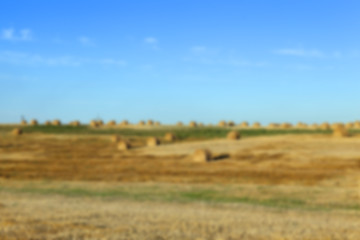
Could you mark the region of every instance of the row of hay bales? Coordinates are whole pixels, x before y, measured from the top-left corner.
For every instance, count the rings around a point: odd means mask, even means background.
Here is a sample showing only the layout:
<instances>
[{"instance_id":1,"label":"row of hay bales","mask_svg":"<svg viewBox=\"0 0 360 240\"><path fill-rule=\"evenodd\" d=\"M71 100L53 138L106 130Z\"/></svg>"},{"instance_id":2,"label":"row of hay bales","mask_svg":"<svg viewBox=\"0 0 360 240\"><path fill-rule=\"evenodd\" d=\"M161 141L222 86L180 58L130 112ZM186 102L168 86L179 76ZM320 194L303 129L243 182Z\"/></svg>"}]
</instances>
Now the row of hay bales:
<instances>
[{"instance_id":1,"label":"row of hay bales","mask_svg":"<svg viewBox=\"0 0 360 240\"><path fill-rule=\"evenodd\" d=\"M206 162L211 160L212 159L212 155L209 149L198 149L193 153L192 158L194 162ZM118 150L123 151L131 149L133 147L130 142L130 141L122 139L122 138L117 135L113 135L111 139L116 145ZM155 147L161 144L161 142L159 138L155 137L149 137L146 141L146 146L149 147ZM227 134L226 138L229 140L238 140L242 137L238 131L231 131ZM167 132L163 138L165 142L173 142L177 140L177 136L171 132Z\"/></svg>"},{"instance_id":2,"label":"row of hay bales","mask_svg":"<svg viewBox=\"0 0 360 240\"><path fill-rule=\"evenodd\" d=\"M22 120L20 123L21 126L37 126L41 124L35 119L31 119L29 123L25 120ZM49 121L49 120L44 122L43 125L48 126L61 126L62 124L62 122L60 120L56 119L55 120ZM79 126L81 125L80 121L71 121L69 124L69 125L74 126Z\"/></svg>"},{"instance_id":3,"label":"row of hay bales","mask_svg":"<svg viewBox=\"0 0 360 240\"><path fill-rule=\"evenodd\" d=\"M92 127L100 127L104 126L113 127L117 126L124 127L132 125L129 121L125 120L124 120L119 123L118 123L114 120L112 120L106 123L106 124L101 120L92 120L89 125ZM149 120L147 121L146 122L141 120L135 125L140 126L161 126L161 123L158 121Z\"/></svg>"},{"instance_id":4,"label":"row of hay bales","mask_svg":"<svg viewBox=\"0 0 360 240\"><path fill-rule=\"evenodd\" d=\"M333 130L333 136L336 137L346 137L350 136L348 129L349 126L344 125L346 124L339 123L335 123L331 125L325 124L323 124L322 127ZM213 156L210 150L208 149L196 149L192 157L194 162L207 162L213 160ZM227 139L232 140L237 140L241 137L239 132L237 131L230 131L227 135Z\"/></svg>"},{"instance_id":5,"label":"row of hay bales","mask_svg":"<svg viewBox=\"0 0 360 240\"><path fill-rule=\"evenodd\" d=\"M196 149L193 153L191 157L194 162L207 162L215 159L212 153L209 149L204 148L202 149ZM344 124L334 124L330 127L333 129L333 136L338 137L344 137L349 136ZM113 141L117 142L117 148L120 150L127 150L131 148L131 143L125 140L119 140L118 136L113 136ZM154 147L160 145L160 140L155 137L151 137L147 139L146 145L149 147ZM226 137L229 140L239 140L241 137L239 131L229 131ZM176 140L176 136L172 133L168 133L164 136L164 140L168 142L172 142Z\"/></svg>"},{"instance_id":6,"label":"row of hay bales","mask_svg":"<svg viewBox=\"0 0 360 240\"><path fill-rule=\"evenodd\" d=\"M348 130L355 129L360 129L360 122L350 123L345 124L341 123L334 123L332 124L325 122L321 124L317 124L307 125L303 123L298 123L294 128L295 129L303 129L324 130L332 130L333 132L333 136L338 137L345 137L350 135ZM280 126L283 129L289 129L293 128L290 124L284 124ZM279 126L270 126L274 129L275 129Z\"/></svg>"},{"instance_id":7,"label":"row of hay bales","mask_svg":"<svg viewBox=\"0 0 360 240\"><path fill-rule=\"evenodd\" d=\"M286 122L284 123L270 123L266 126L262 126L260 122L254 122L252 125L245 121L237 125L232 121L228 122L224 121L220 121L217 126L220 127L234 127L234 126L242 128L251 128L258 129L256 128L278 129L310 129L325 130L329 130L337 128L338 125L342 125L347 129L360 129L360 121L350 122L345 124L341 123L335 123L331 124L327 122L326 122L319 124L316 123L312 124L307 124L303 122L299 122L295 125ZM192 123L191 123L188 125L192 127L197 125L196 124Z\"/></svg>"},{"instance_id":8,"label":"row of hay bales","mask_svg":"<svg viewBox=\"0 0 360 240\"><path fill-rule=\"evenodd\" d=\"M112 136L111 140L117 144L117 148L120 150L127 150L131 148L132 148L132 146L130 142L126 140L123 140L120 136L116 135L115 135L113 136ZM146 141L146 145L149 147L154 147L160 145L161 143L160 139L156 137L148 137ZM170 132L168 134L167 132L163 138L165 142L173 142L177 140L177 139L176 135Z\"/></svg>"},{"instance_id":9,"label":"row of hay bales","mask_svg":"<svg viewBox=\"0 0 360 240\"><path fill-rule=\"evenodd\" d=\"M216 125L219 127L229 127L250 128L257 129L261 128L272 129L298 129L329 130L337 128L338 125L343 125L345 129L360 129L360 121L350 122L345 124L341 123L335 123L331 124L326 122L319 124L307 124L299 121L296 125L289 123L271 123L266 126L261 125L259 122L255 122L251 125L245 121L237 125L232 121L221 121ZM105 124L103 120L93 120L89 122L89 126L94 127L98 127L107 126L111 127L120 126L128 126L132 125L128 120L124 120L118 123L114 120L109 121ZM150 120L146 121L140 121L135 125L140 126L161 126L161 122ZM44 125L49 126L61 126L62 124L60 120L56 119L52 121L48 121L44 122ZM28 125L33 126L39 125L39 123L36 119L32 119L28 124L25 120L21 121L21 125L24 126ZM188 125L188 126L193 128L198 127L202 127L205 125L192 120ZM80 121L72 121L67 125L74 126L81 126ZM185 126L182 122L178 122L175 126Z\"/></svg>"}]
</instances>

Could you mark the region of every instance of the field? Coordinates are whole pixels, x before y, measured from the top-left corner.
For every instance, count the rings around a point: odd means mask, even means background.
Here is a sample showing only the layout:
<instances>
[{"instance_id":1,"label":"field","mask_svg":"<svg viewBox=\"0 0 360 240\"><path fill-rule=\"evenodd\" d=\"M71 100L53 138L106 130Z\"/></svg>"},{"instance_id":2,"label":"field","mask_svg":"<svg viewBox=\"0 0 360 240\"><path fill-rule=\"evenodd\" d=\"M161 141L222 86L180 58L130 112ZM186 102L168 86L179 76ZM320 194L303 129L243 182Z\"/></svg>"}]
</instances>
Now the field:
<instances>
[{"instance_id":1,"label":"field","mask_svg":"<svg viewBox=\"0 0 360 240\"><path fill-rule=\"evenodd\" d=\"M0 129L0 239L205 239L360 239L360 135L353 129L351 137L332 137L332 130L266 129L236 129L243 137L237 141L224 139L230 128L200 127L196 128L167 126L155 127L113 128L107 127L99 128L64 126L23 126L24 134L18 137L8 134L15 126L2 125ZM193 162L192 155L195 149L208 148L214 154L211 162ZM119 151L111 138L115 133L132 143L133 148L126 151ZM156 147L146 147L146 138L150 136L160 137L161 145ZM179 138L174 142L167 142L162 139L166 132L173 132Z\"/></svg>"}]
</instances>

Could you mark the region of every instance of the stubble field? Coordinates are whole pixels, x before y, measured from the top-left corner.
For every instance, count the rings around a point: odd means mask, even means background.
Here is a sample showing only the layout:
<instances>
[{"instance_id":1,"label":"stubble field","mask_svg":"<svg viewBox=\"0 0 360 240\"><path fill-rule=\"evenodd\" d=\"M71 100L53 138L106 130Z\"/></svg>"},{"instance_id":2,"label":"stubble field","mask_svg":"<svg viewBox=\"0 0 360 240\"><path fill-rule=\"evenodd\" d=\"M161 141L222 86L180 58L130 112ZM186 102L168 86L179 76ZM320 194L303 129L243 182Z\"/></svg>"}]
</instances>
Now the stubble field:
<instances>
[{"instance_id":1,"label":"stubble field","mask_svg":"<svg viewBox=\"0 0 360 240\"><path fill-rule=\"evenodd\" d=\"M185 128L129 129L122 130L57 127L25 128L22 136L12 136L8 134L10 126L2 126L0 130L0 239L299 239L360 239L360 137L334 138L329 131L259 130L240 130L244 138L237 141L223 139L229 129L212 128L194 129ZM174 132L180 137L177 141L170 143L163 140L161 145L156 147L145 146L147 136L160 136L169 131ZM202 163L192 162L192 153L198 148L209 148L214 155L212 161ZM119 151L111 138L114 133L131 142L134 148L126 151Z\"/></svg>"}]
</instances>

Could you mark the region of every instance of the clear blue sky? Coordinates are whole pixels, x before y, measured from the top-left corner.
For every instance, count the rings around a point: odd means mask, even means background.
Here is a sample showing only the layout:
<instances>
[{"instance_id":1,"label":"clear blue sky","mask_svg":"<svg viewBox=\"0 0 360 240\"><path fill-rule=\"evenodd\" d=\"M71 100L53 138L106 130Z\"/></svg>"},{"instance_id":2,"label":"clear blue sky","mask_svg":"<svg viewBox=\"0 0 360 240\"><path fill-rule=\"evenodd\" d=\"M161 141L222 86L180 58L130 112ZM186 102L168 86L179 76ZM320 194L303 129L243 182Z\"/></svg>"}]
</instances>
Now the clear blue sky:
<instances>
[{"instance_id":1,"label":"clear blue sky","mask_svg":"<svg viewBox=\"0 0 360 240\"><path fill-rule=\"evenodd\" d=\"M141 120L152 119L166 123L195 120L207 123L221 120L273 122L293 122L352 121L360 118L360 1L283 0L271 1L246 0L242 1L181 0L153 1L90 1L0 0L0 122L17 122L23 114L27 119L36 118L41 121L57 118L66 121L77 119L86 122L99 116L106 121L127 119L134 122Z\"/></svg>"}]
</instances>

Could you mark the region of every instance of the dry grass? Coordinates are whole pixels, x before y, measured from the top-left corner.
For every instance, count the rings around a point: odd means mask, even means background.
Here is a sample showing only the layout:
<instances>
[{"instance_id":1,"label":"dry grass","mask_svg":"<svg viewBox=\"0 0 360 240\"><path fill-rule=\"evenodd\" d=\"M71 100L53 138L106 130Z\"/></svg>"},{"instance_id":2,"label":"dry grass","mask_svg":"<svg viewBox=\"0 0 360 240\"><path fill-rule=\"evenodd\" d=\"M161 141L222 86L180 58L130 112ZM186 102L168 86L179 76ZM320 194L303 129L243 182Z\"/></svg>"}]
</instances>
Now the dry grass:
<instances>
[{"instance_id":1,"label":"dry grass","mask_svg":"<svg viewBox=\"0 0 360 240\"><path fill-rule=\"evenodd\" d=\"M291 135L245 138L240 141L230 141L223 139L200 141L185 141L161 145L155 148L147 148L146 137L128 136L124 140L125 148L109 142L109 135L47 135L27 133L20 138L0 133L0 239L193 239L350 239L359 239L360 235L360 188L359 184L360 164L360 137L338 138L322 135ZM195 163L193 156L195 149L211 149L213 162ZM130 151L125 151L129 145L134 147ZM139 184L143 190L136 190Z\"/></svg>"},{"instance_id":2,"label":"dry grass","mask_svg":"<svg viewBox=\"0 0 360 240\"><path fill-rule=\"evenodd\" d=\"M0 178L17 179L38 179L69 180L74 179L112 181L157 181L197 183L201 182L216 183L241 183L248 182L266 184L303 184L312 185L343 176L354 174L360 170L360 153L358 149L360 138L355 137L343 139L318 136L288 136L245 138L241 141L215 140L161 145L155 148L146 148L146 139L140 138L127 138L134 147L130 154L123 154L118 152L115 146L109 143L109 136L66 136L26 134L20 138L11 137L7 135L1 136L0 167ZM229 154L228 157L199 168L193 165L186 159L197 149L210 148L215 155L224 154Z\"/></svg>"},{"instance_id":3,"label":"dry grass","mask_svg":"<svg viewBox=\"0 0 360 240\"><path fill-rule=\"evenodd\" d=\"M15 239L61 239L65 240L76 239L127 239L140 239L157 240L161 239L178 240L189 239L232 240L236 239L253 240L271 240L290 239L298 240L303 239L332 240L357 240L360 236L360 217L358 213L335 211L330 212L287 210L277 210L245 204L220 204L212 205L200 203L185 204L179 203L153 202L144 201L140 202L117 199L103 199L84 197L80 198L66 197L55 195L18 194L2 192L1 204L0 239L6 240ZM157 191L157 188L148 187L153 191ZM177 190L176 186L169 186ZM128 186L132 189L137 186Z\"/></svg>"}]
</instances>

